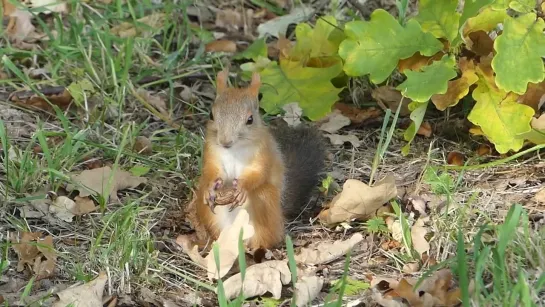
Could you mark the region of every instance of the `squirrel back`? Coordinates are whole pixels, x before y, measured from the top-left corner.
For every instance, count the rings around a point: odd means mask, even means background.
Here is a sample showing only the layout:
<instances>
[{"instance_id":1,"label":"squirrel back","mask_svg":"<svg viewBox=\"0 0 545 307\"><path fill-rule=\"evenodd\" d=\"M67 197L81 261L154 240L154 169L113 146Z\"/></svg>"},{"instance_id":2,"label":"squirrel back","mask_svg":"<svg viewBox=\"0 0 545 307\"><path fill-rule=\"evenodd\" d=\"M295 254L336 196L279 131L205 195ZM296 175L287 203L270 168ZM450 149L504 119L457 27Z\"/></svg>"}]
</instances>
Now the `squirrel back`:
<instances>
[{"instance_id":1,"label":"squirrel back","mask_svg":"<svg viewBox=\"0 0 545 307\"><path fill-rule=\"evenodd\" d=\"M318 132L311 128L300 125L296 127L279 126L271 129L272 134L279 146L283 157L285 168L285 176L284 189L282 193L282 206L284 215L286 219L295 219L301 212L302 208L306 205L310 198L312 191L316 186L325 167L325 147Z\"/></svg>"}]
</instances>

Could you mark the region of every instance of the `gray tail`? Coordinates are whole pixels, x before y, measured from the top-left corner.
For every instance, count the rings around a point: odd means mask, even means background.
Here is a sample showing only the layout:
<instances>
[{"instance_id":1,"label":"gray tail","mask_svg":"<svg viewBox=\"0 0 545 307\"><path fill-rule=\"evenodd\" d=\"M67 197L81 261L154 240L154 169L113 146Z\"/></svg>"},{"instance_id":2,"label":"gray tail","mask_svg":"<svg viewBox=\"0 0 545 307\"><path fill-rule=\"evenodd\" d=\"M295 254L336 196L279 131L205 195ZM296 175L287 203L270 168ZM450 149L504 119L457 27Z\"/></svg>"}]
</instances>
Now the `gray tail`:
<instances>
[{"instance_id":1,"label":"gray tail","mask_svg":"<svg viewBox=\"0 0 545 307\"><path fill-rule=\"evenodd\" d=\"M277 128L273 129L273 134L280 147L285 162L286 172L282 204L284 214L287 219L292 219L297 217L310 199L311 193L319 181L325 166L325 147L320 134L314 129L302 126L294 127L281 126Z\"/></svg>"}]
</instances>

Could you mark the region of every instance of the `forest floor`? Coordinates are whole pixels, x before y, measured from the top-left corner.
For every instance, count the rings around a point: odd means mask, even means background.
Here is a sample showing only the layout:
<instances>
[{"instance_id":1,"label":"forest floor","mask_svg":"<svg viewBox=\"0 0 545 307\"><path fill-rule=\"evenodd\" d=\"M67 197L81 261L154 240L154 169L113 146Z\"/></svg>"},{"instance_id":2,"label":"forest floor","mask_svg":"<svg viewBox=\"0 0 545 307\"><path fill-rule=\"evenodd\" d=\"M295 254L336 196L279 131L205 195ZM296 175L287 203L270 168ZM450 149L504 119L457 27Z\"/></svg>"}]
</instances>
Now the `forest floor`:
<instances>
[{"instance_id":1,"label":"forest floor","mask_svg":"<svg viewBox=\"0 0 545 307\"><path fill-rule=\"evenodd\" d=\"M192 262L176 242L178 235L193 231L184 211L191 198L199 170L205 123L215 94L214 77L224 64L231 63L233 73L239 63L232 59L233 52L218 52L202 42L221 37L240 51L253 41L256 26L271 16L273 7L260 8L261 1L198 1L184 5L182 1L74 1L69 10L59 6L59 12L20 14L15 25L2 30L6 38L0 68L0 236L2 240L0 260L0 300L8 306L50 305L58 299L55 294L78 283L94 280L101 272L107 276L101 301L108 306L217 306L216 283L207 279L206 270ZM346 286L340 296L343 306L375 306L389 293L398 303L411 301L397 283L416 280L429 270L434 273L443 265L454 273L438 296L452 294L457 304L465 284L475 305L500 306L527 299L539 305L544 303L545 267L545 192L541 192L545 176L545 163L535 151L512 159L494 152L482 138L469 136L465 120L443 115L427 118L432 135L416 137L407 156L402 156L403 132L409 117L401 117L380 163L373 163L381 138L383 115L363 80L344 92L341 101L378 114L369 120L341 128L335 134L356 136L359 144L328 145L329 193L316 192L305 215L287 226L297 253L317 242L344 240L359 232L364 239L353 247L347 269L343 256L314 268L324 283L312 304L320 305L340 295L339 281L345 276ZM398 202L408 224L423 220L421 240L429 243L424 258L410 253L411 228L401 223L401 231L379 218L326 227L317 218L320 211L342 188L348 178L368 183L374 169L374 181L394 175ZM396 13L395 0L362 1L355 10L350 1L332 9L327 1L319 0L306 5L341 16L368 15L377 7ZM116 170L105 197L80 192L73 182L84 182L102 189L104 171ZM248 300L248 306L288 306L294 285L287 285L280 300L270 299L270 294ZM487 168L446 168L455 158L472 165L493 162ZM274 259L287 259L285 247L272 251ZM40 95L46 96L58 109L53 109ZM217 8L234 10L221 16ZM71 295L88 296L80 288ZM277 0L278 5L289 7L288 1ZM4 16L11 13L4 4ZM16 41L24 32L26 39Z\"/></svg>"}]
</instances>

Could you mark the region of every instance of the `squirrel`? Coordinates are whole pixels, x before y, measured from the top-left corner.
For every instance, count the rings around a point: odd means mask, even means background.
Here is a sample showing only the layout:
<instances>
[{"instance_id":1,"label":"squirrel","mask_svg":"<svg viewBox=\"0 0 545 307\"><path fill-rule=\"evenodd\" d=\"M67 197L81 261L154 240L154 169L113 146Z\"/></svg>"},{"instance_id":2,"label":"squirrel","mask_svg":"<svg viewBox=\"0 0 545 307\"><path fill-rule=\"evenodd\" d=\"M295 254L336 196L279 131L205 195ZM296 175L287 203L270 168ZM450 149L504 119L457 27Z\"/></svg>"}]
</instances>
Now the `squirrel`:
<instances>
[{"instance_id":1,"label":"squirrel","mask_svg":"<svg viewBox=\"0 0 545 307\"><path fill-rule=\"evenodd\" d=\"M221 231L231 225L242 207L247 210L255 232L248 242L248 247L253 250L274 248L283 241L285 220L296 218L309 200L312 192L319 180L325 165L325 149L320 136L315 129L299 127L289 127L271 128L265 125L259 113L259 92L261 85L260 74L253 73L250 86L244 88L228 87L228 68L218 73L216 77L216 95L206 127L201 176L198 181L196 193L196 218L211 239L217 239ZM230 186L233 191L234 200L230 205L216 206L215 202L219 191Z\"/></svg>"}]
</instances>

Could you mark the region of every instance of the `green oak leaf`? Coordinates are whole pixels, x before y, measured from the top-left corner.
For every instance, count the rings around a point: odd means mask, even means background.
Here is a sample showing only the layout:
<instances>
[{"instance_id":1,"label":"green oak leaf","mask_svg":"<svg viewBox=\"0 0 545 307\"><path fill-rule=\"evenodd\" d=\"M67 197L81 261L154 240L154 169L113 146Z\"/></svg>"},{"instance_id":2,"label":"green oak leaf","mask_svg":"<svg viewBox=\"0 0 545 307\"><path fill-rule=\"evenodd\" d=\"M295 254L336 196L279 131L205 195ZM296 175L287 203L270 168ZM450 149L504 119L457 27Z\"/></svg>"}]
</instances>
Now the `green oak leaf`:
<instances>
[{"instance_id":1,"label":"green oak leaf","mask_svg":"<svg viewBox=\"0 0 545 307\"><path fill-rule=\"evenodd\" d=\"M342 89L334 87L330 80L339 75L342 71L342 64L340 60L330 66L323 68L307 67L303 67L300 63L286 60L279 63L273 62L265 69L261 73L261 79L264 85L260 88L263 95L261 102L261 106L268 114L276 114L280 112L282 106L290 103L297 102L302 109L305 116L312 120L317 120L323 117L329 113L333 104L338 100L338 95Z\"/></svg>"},{"instance_id":2,"label":"green oak leaf","mask_svg":"<svg viewBox=\"0 0 545 307\"><path fill-rule=\"evenodd\" d=\"M516 1L511 1L509 4L509 8L510 8L520 13L529 13L533 11L536 7L536 1L534 0L514 0Z\"/></svg>"},{"instance_id":3,"label":"green oak leaf","mask_svg":"<svg viewBox=\"0 0 545 307\"><path fill-rule=\"evenodd\" d=\"M509 6L509 5L512 0L496 0L492 3L491 7L492 9L497 10L505 10L510 7Z\"/></svg>"},{"instance_id":4,"label":"green oak leaf","mask_svg":"<svg viewBox=\"0 0 545 307\"><path fill-rule=\"evenodd\" d=\"M435 0L420 0L419 5L418 14L415 18L421 25L423 30L432 34L437 38L445 38L451 42L455 40L458 35L459 22L461 15L456 10L458 4L458 0L443 0L439 1Z\"/></svg>"},{"instance_id":5,"label":"green oak leaf","mask_svg":"<svg viewBox=\"0 0 545 307\"><path fill-rule=\"evenodd\" d=\"M404 138L408 143L401 149L402 155L406 156L409 152L411 143L416 135L419 128L423 121L429 101L422 102L411 102L408 107L411 112L410 118L413 122L411 124L407 129L404 134Z\"/></svg>"},{"instance_id":6,"label":"green oak leaf","mask_svg":"<svg viewBox=\"0 0 545 307\"><path fill-rule=\"evenodd\" d=\"M255 61L256 61L261 57L266 58L268 54L268 49L265 40L265 38L261 38L254 41L247 49L240 53L235 56L234 55L234 59L251 59Z\"/></svg>"},{"instance_id":7,"label":"green oak leaf","mask_svg":"<svg viewBox=\"0 0 545 307\"><path fill-rule=\"evenodd\" d=\"M334 56L338 54L338 50L340 43L344 40L345 36L342 30L338 26L335 17L331 16L325 16L318 19L314 28L312 28L308 23L301 23L295 28L296 38L296 44L291 53L290 54L290 59L306 60L310 58Z\"/></svg>"},{"instance_id":8,"label":"green oak leaf","mask_svg":"<svg viewBox=\"0 0 545 307\"><path fill-rule=\"evenodd\" d=\"M469 18L466 22L464 26L462 31L464 37L473 32L482 31L489 32L495 28L499 23L503 23L508 16L507 12L504 10L495 10L489 7L487 7L480 12L477 16Z\"/></svg>"},{"instance_id":9,"label":"green oak leaf","mask_svg":"<svg viewBox=\"0 0 545 307\"><path fill-rule=\"evenodd\" d=\"M526 93L528 82L539 83L545 78L545 70L542 57L545 57L545 36L543 33L545 26L544 20L540 18L536 19L536 14L530 13L517 18L507 17L504 24L504 32L494 41L494 48L497 53L492 62L492 66L496 74L496 82L499 88L519 94Z\"/></svg>"},{"instance_id":10,"label":"green oak leaf","mask_svg":"<svg viewBox=\"0 0 545 307\"><path fill-rule=\"evenodd\" d=\"M370 80L374 83L380 83L387 79L396 67L399 60L408 58L417 52L427 56L433 55L443 48L443 44L429 33L423 32L418 22L412 19L407 22L406 26L402 27L394 17L384 10L378 9L371 14L371 21L353 21L345 24L345 33L347 37L341 44L339 48L339 55L345 60L344 69L345 73L350 76L359 76L370 74Z\"/></svg>"},{"instance_id":11,"label":"green oak leaf","mask_svg":"<svg viewBox=\"0 0 545 307\"><path fill-rule=\"evenodd\" d=\"M404 95L414 101L421 102L428 101L433 95L446 93L448 86L448 81L456 77L457 73L454 67L456 62L453 56L446 55L439 61L434 61L431 65L422 67L422 71L405 70L405 72L407 79L396 88Z\"/></svg>"},{"instance_id":12,"label":"green oak leaf","mask_svg":"<svg viewBox=\"0 0 545 307\"><path fill-rule=\"evenodd\" d=\"M67 88L75 103L80 106L85 102L85 97L89 98L95 90L93 83L89 80L88 79L84 79L76 82L72 82Z\"/></svg>"},{"instance_id":13,"label":"green oak leaf","mask_svg":"<svg viewBox=\"0 0 545 307\"><path fill-rule=\"evenodd\" d=\"M484 134L495 146L496 150L500 153L505 153L511 150L518 151L523 147L524 140L517 136L527 133L531 131L530 123L534 113L533 108L516 102L516 95L507 93L496 86L492 75L485 76L481 68L477 66L477 71L481 78L477 81L477 85L472 95L476 103L468 116L468 120L474 124L480 127Z\"/></svg>"}]
</instances>

